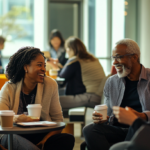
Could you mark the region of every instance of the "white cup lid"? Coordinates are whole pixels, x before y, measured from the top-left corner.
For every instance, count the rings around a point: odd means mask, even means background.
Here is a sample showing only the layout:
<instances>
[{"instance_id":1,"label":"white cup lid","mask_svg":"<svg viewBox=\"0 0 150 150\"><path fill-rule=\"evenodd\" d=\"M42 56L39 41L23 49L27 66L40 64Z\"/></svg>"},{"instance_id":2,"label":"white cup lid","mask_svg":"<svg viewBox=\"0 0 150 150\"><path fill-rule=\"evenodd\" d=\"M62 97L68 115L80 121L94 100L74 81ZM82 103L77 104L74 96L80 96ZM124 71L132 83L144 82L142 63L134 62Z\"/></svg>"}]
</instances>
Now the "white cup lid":
<instances>
[{"instance_id":1,"label":"white cup lid","mask_svg":"<svg viewBox=\"0 0 150 150\"><path fill-rule=\"evenodd\" d=\"M25 108L42 108L41 104L30 104Z\"/></svg>"},{"instance_id":2,"label":"white cup lid","mask_svg":"<svg viewBox=\"0 0 150 150\"><path fill-rule=\"evenodd\" d=\"M101 110L109 108L106 106L108 105L102 104L104 105L96 105L94 109L95 110Z\"/></svg>"},{"instance_id":3,"label":"white cup lid","mask_svg":"<svg viewBox=\"0 0 150 150\"><path fill-rule=\"evenodd\" d=\"M0 112L0 116L14 116L15 115L14 111L10 110L1 110Z\"/></svg>"},{"instance_id":4,"label":"white cup lid","mask_svg":"<svg viewBox=\"0 0 150 150\"><path fill-rule=\"evenodd\" d=\"M50 75L58 75L58 73L50 73Z\"/></svg>"}]
</instances>

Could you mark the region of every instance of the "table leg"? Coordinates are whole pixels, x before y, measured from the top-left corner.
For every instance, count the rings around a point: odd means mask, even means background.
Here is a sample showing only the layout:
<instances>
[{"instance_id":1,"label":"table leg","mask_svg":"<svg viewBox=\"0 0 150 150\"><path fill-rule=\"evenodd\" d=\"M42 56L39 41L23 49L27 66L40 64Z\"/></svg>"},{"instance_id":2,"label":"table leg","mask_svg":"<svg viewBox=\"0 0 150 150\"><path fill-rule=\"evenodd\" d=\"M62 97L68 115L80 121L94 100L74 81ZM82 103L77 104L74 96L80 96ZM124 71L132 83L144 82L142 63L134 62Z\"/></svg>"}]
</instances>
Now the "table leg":
<instances>
[{"instance_id":1,"label":"table leg","mask_svg":"<svg viewBox=\"0 0 150 150\"><path fill-rule=\"evenodd\" d=\"M67 124L66 126L62 131L62 133L68 133L74 135L74 124Z\"/></svg>"},{"instance_id":2,"label":"table leg","mask_svg":"<svg viewBox=\"0 0 150 150\"><path fill-rule=\"evenodd\" d=\"M13 134L8 134L8 150L13 150Z\"/></svg>"}]
</instances>

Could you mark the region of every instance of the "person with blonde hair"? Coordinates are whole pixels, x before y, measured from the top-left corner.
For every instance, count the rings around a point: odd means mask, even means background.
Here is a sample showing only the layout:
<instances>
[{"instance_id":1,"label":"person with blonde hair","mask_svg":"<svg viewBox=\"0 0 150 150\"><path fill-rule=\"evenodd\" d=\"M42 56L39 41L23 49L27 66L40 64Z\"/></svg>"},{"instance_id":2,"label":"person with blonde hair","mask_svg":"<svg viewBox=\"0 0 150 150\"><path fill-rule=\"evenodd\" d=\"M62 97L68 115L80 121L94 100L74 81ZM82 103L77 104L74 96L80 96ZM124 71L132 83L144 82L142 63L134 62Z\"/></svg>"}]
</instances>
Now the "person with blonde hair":
<instances>
[{"instance_id":1,"label":"person with blonde hair","mask_svg":"<svg viewBox=\"0 0 150 150\"><path fill-rule=\"evenodd\" d=\"M96 105L100 104L103 88L101 85L102 80L105 76L104 70L103 69L98 59L88 52L85 46L82 41L78 38L74 37L70 37L66 40L65 45L67 55L68 53L69 59L61 71L59 75L60 77L65 78L66 87L66 91L65 96L60 96L60 102L63 110L67 110L74 107L85 106L94 108L93 107Z\"/></svg>"}]
</instances>

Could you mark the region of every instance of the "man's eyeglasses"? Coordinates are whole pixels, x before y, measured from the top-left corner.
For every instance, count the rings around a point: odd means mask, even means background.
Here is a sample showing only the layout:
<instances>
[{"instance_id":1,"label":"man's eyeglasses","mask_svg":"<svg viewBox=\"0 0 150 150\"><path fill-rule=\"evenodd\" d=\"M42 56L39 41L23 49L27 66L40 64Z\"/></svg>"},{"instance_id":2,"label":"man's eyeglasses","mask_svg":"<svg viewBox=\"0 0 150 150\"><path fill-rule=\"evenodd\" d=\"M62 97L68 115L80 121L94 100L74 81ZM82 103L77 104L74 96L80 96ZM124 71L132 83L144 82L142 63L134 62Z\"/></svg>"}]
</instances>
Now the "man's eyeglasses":
<instances>
[{"instance_id":1,"label":"man's eyeglasses","mask_svg":"<svg viewBox=\"0 0 150 150\"><path fill-rule=\"evenodd\" d=\"M111 56L112 61L116 61L115 60L119 62L122 61L120 60L126 56L130 56L135 54L124 54L126 55L115 56Z\"/></svg>"}]
</instances>

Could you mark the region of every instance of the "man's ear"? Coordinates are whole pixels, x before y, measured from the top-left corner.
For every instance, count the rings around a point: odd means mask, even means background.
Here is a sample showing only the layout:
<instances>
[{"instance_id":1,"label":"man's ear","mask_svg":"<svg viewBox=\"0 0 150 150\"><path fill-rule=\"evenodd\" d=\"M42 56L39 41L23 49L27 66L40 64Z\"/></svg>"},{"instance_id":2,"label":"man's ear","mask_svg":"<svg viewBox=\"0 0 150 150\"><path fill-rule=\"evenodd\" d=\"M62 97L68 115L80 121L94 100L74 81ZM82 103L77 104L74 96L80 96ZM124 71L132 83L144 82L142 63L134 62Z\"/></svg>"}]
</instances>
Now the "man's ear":
<instances>
[{"instance_id":1,"label":"man's ear","mask_svg":"<svg viewBox=\"0 0 150 150\"><path fill-rule=\"evenodd\" d=\"M139 62L139 56L136 54L134 54L132 58L134 59L134 62Z\"/></svg>"}]
</instances>

